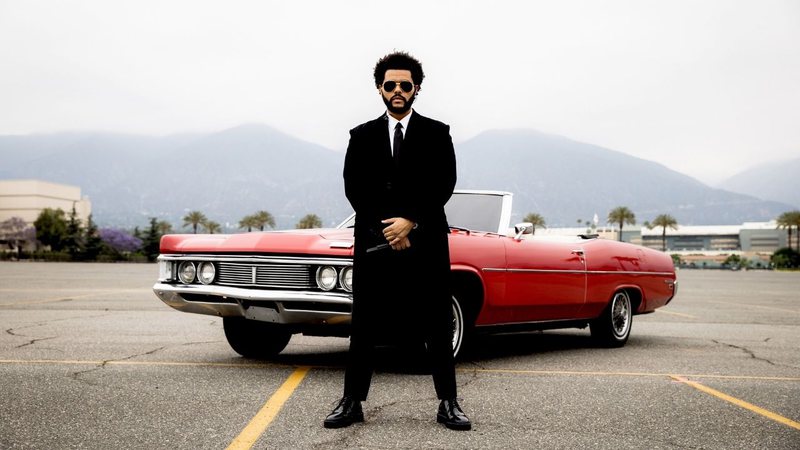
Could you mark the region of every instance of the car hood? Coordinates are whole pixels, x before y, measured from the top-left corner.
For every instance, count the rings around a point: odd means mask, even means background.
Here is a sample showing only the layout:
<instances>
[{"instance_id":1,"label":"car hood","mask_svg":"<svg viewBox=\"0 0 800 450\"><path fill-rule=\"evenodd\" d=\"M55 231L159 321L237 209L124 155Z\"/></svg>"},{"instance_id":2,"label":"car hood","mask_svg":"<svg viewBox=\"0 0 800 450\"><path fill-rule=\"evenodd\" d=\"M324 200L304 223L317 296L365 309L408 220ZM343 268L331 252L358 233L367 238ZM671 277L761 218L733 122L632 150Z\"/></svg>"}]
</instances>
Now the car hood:
<instances>
[{"instance_id":1,"label":"car hood","mask_svg":"<svg viewBox=\"0 0 800 450\"><path fill-rule=\"evenodd\" d=\"M276 254L306 254L336 256L352 256L353 229L312 229L310 230L295 230L241 233L237 234L189 234L167 235L162 237L160 245L160 253L235 253L258 254L265 253Z\"/></svg>"}]
</instances>

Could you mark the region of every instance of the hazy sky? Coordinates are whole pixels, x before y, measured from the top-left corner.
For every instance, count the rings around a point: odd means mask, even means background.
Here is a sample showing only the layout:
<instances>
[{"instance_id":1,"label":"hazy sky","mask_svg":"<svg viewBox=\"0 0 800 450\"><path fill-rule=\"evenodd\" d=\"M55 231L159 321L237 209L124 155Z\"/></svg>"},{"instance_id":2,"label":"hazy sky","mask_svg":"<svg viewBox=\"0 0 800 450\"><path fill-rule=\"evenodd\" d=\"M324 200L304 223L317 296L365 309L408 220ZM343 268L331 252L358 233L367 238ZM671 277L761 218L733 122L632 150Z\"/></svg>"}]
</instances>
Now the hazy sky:
<instances>
[{"instance_id":1,"label":"hazy sky","mask_svg":"<svg viewBox=\"0 0 800 450\"><path fill-rule=\"evenodd\" d=\"M708 182L715 182L755 164L800 156L800 0L643 1L354 1L72 1L0 0L0 135L75 130L97 130L157 134L218 130L248 122L266 123L298 137L339 150L346 148L348 128L381 114L383 107L370 76L376 58L394 49L408 50L421 60L427 75L416 108L422 113L449 123L456 142L494 128L530 128L600 145L660 163ZM610 178L625 177L609 168Z\"/></svg>"}]
</instances>

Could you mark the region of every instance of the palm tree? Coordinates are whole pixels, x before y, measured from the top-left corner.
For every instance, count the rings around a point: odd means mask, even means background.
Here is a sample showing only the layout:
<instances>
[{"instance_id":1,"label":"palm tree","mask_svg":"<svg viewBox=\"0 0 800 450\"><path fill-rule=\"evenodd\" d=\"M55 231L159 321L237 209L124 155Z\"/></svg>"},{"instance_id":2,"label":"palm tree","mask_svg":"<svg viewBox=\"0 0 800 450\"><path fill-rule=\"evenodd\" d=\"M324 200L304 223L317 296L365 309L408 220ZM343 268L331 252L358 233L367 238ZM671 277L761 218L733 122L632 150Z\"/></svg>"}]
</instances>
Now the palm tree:
<instances>
[{"instance_id":1,"label":"palm tree","mask_svg":"<svg viewBox=\"0 0 800 450\"><path fill-rule=\"evenodd\" d=\"M787 229L788 237L787 247L791 248L792 242L793 228L797 228L796 238L795 238L797 245L797 251L800 252L800 210L793 210L781 214L776 220L778 227Z\"/></svg>"},{"instance_id":2,"label":"palm tree","mask_svg":"<svg viewBox=\"0 0 800 450\"><path fill-rule=\"evenodd\" d=\"M628 208L624 206L620 206L611 210L608 215L607 219L609 223L619 224L619 241L622 241L622 236L623 224L635 225L636 222L634 213Z\"/></svg>"},{"instance_id":3,"label":"palm tree","mask_svg":"<svg viewBox=\"0 0 800 450\"><path fill-rule=\"evenodd\" d=\"M242 218L239 222L239 228L247 228L247 232L251 232L253 228L260 226L256 219L254 215L249 215Z\"/></svg>"},{"instance_id":4,"label":"palm tree","mask_svg":"<svg viewBox=\"0 0 800 450\"><path fill-rule=\"evenodd\" d=\"M219 223L212 221L206 221L202 223L202 224L205 229L207 233L212 234L217 233L221 231L221 227Z\"/></svg>"},{"instance_id":5,"label":"palm tree","mask_svg":"<svg viewBox=\"0 0 800 450\"><path fill-rule=\"evenodd\" d=\"M302 218L296 225L296 229L305 229L322 228L322 223L321 218L315 214L308 214Z\"/></svg>"},{"instance_id":6,"label":"palm tree","mask_svg":"<svg viewBox=\"0 0 800 450\"><path fill-rule=\"evenodd\" d=\"M796 249L800 254L800 210L794 210L790 212L790 223L794 225L795 229L795 237Z\"/></svg>"},{"instance_id":7,"label":"palm tree","mask_svg":"<svg viewBox=\"0 0 800 450\"><path fill-rule=\"evenodd\" d=\"M187 215L183 217L183 227L191 225L193 229L193 233L196 234L197 232L198 225L200 225L207 221L206 216L202 212L198 211L190 211Z\"/></svg>"},{"instance_id":8,"label":"palm tree","mask_svg":"<svg viewBox=\"0 0 800 450\"><path fill-rule=\"evenodd\" d=\"M666 214L660 214L654 219L652 223L645 222L645 226L650 229L657 227L662 227L662 251L666 252L666 231L667 227L673 230L678 230L678 224L675 218L670 215Z\"/></svg>"},{"instance_id":9,"label":"palm tree","mask_svg":"<svg viewBox=\"0 0 800 450\"><path fill-rule=\"evenodd\" d=\"M544 218L540 214L536 213L529 213L523 218L523 222L527 222L532 224L532 234L535 234L536 227L543 228L547 225L546 224Z\"/></svg>"},{"instance_id":10,"label":"palm tree","mask_svg":"<svg viewBox=\"0 0 800 450\"><path fill-rule=\"evenodd\" d=\"M172 224L168 222L164 221L159 221L156 225L159 234L162 235L168 234L172 232Z\"/></svg>"},{"instance_id":11,"label":"palm tree","mask_svg":"<svg viewBox=\"0 0 800 450\"><path fill-rule=\"evenodd\" d=\"M274 218L269 212L261 210L257 212L253 215L254 221L255 226L259 227L260 230L263 231L265 226L269 226L269 227L274 229L276 225Z\"/></svg>"}]
</instances>

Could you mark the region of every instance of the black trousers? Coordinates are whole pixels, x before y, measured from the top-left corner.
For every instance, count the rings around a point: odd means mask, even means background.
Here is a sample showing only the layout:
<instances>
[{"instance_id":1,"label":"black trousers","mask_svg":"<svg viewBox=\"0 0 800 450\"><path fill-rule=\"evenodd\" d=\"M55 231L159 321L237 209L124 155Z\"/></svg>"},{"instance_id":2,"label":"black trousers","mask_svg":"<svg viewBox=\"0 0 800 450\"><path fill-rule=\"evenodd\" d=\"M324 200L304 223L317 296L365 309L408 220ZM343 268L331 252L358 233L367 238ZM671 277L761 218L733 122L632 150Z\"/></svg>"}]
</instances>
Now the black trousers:
<instances>
[{"instance_id":1,"label":"black trousers","mask_svg":"<svg viewBox=\"0 0 800 450\"><path fill-rule=\"evenodd\" d=\"M384 341L387 334L399 335L404 341L424 341L426 349L426 359L433 377L435 391L439 399L451 399L457 397L457 391L452 343L453 316L448 284L449 270L444 279L429 280L437 284L416 290L407 288L393 289L389 286L379 289L369 289L369 293L357 292L354 298L350 346L345 374L344 395L363 401L367 398L374 369L375 344ZM381 273L391 272L397 265L408 267L406 258L413 257L413 252L403 255L388 249L385 254L373 259L360 272L358 267L354 268L354 284L375 282L366 277L379 277Z\"/></svg>"}]
</instances>

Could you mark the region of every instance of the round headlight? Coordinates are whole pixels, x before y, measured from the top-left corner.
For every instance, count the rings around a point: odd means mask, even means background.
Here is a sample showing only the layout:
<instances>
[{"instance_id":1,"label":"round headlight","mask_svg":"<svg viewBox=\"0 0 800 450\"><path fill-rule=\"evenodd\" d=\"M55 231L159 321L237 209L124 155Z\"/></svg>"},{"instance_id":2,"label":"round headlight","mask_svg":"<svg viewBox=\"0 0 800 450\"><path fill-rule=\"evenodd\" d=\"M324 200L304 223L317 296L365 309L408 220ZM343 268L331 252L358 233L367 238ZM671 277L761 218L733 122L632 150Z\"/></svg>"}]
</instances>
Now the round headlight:
<instances>
[{"instance_id":1,"label":"round headlight","mask_svg":"<svg viewBox=\"0 0 800 450\"><path fill-rule=\"evenodd\" d=\"M340 272L339 276L339 280L340 284L344 290L348 292L352 292L352 288L353 268L352 266L347 266Z\"/></svg>"},{"instance_id":2,"label":"round headlight","mask_svg":"<svg viewBox=\"0 0 800 450\"><path fill-rule=\"evenodd\" d=\"M201 262L198 266L197 273L197 277L201 283L208 285L214 281L216 272L214 264L210 262Z\"/></svg>"},{"instance_id":3,"label":"round headlight","mask_svg":"<svg viewBox=\"0 0 800 450\"><path fill-rule=\"evenodd\" d=\"M180 264L178 272L178 277L182 283L189 284L193 282L195 278L196 273L196 269L194 263L189 261L185 261Z\"/></svg>"},{"instance_id":4,"label":"round headlight","mask_svg":"<svg viewBox=\"0 0 800 450\"><path fill-rule=\"evenodd\" d=\"M337 280L337 273L335 268L331 266L322 266L317 269L316 276L316 280L318 287L324 290L328 291L335 288Z\"/></svg>"}]
</instances>

